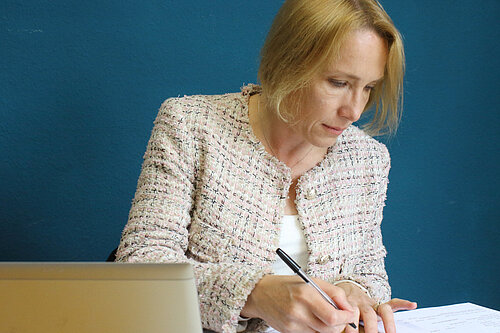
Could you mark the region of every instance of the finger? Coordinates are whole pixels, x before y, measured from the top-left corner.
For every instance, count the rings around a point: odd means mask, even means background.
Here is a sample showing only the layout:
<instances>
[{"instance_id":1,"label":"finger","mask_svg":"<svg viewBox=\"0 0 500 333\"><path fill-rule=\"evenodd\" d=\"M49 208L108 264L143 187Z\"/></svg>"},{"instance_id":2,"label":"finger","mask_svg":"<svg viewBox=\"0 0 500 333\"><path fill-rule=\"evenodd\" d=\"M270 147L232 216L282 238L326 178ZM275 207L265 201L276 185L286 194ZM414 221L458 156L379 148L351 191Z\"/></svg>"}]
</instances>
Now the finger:
<instances>
[{"instance_id":1,"label":"finger","mask_svg":"<svg viewBox=\"0 0 500 333\"><path fill-rule=\"evenodd\" d=\"M346 298L345 293L341 288L335 287L323 281L317 281L321 283L320 287L331 297L339 309L335 309L330 303L325 300L317 293L315 298L310 299L310 304L312 312L326 325L331 327L355 322L358 316L355 315L355 310L348 302Z\"/></svg>"},{"instance_id":2,"label":"finger","mask_svg":"<svg viewBox=\"0 0 500 333\"><path fill-rule=\"evenodd\" d=\"M329 326L326 324L315 315L314 315L311 311L310 316L307 320L308 326L311 329L315 332L329 332Z\"/></svg>"},{"instance_id":3,"label":"finger","mask_svg":"<svg viewBox=\"0 0 500 333\"><path fill-rule=\"evenodd\" d=\"M296 302L290 309L290 313L293 313L293 317L296 322L301 323L309 328L313 329L320 332L332 332L333 328L339 325L343 328L348 320L352 319L353 313L346 311L336 309L329 303L310 285L302 284L300 289L296 290L294 297ZM294 330L285 330L289 332Z\"/></svg>"},{"instance_id":4,"label":"finger","mask_svg":"<svg viewBox=\"0 0 500 333\"><path fill-rule=\"evenodd\" d=\"M321 325L321 321L314 316L311 312L304 308L299 304L295 304L291 306L290 311L287 316L287 320L280 322L274 327L272 324L271 326L280 332L301 332L314 333L318 331L310 326L316 326L310 323L319 322Z\"/></svg>"},{"instance_id":5,"label":"finger","mask_svg":"<svg viewBox=\"0 0 500 333\"><path fill-rule=\"evenodd\" d=\"M286 323L286 324L279 326L273 327L275 326L270 326L279 332L301 332L314 333L318 332L314 329L300 324L296 324Z\"/></svg>"},{"instance_id":6,"label":"finger","mask_svg":"<svg viewBox=\"0 0 500 333\"><path fill-rule=\"evenodd\" d=\"M386 303L387 304L391 307L393 312L399 311L402 310L412 310L417 308L417 303L406 300L400 299L395 298Z\"/></svg>"},{"instance_id":7,"label":"finger","mask_svg":"<svg viewBox=\"0 0 500 333\"><path fill-rule=\"evenodd\" d=\"M313 279L323 291L325 291L341 310L346 310L351 312L355 312L355 308L348 302L344 289L335 286L327 282L321 280Z\"/></svg>"},{"instance_id":8,"label":"finger","mask_svg":"<svg viewBox=\"0 0 500 333\"><path fill-rule=\"evenodd\" d=\"M383 322L385 331L387 333L396 333L396 329L394 320L394 316L392 308L388 303L385 303L378 306L377 311L378 314L381 318Z\"/></svg>"},{"instance_id":9,"label":"finger","mask_svg":"<svg viewBox=\"0 0 500 333\"><path fill-rule=\"evenodd\" d=\"M365 333L377 333L378 331L378 324L377 315L375 311L371 306L367 305L363 305L360 309L360 316L364 323L364 327Z\"/></svg>"},{"instance_id":10,"label":"finger","mask_svg":"<svg viewBox=\"0 0 500 333\"><path fill-rule=\"evenodd\" d=\"M316 317L327 327L343 326L350 323L354 323L357 321L357 317L354 311L340 310L335 309L334 307L322 298L321 298L315 302L311 303L311 310ZM321 329L317 331L322 331Z\"/></svg>"},{"instance_id":11,"label":"finger","mask_svg":"<svg viewBox=\"0 0 500 333\"><path fill-rule=\"evenodd\" d=\"M346 325L345 328L345 333L358 333L359 331L359 319L360 313L358 308L356 308L355 311L355 315L356 319L354 322L355 326L356 324L356 329L351 327L350 325Z\"/></svg>"},{"instance_id":12,"label":"finger","mask_svg":"<svg viewBox=\"0 0 500 333\"><path fill-rule=\"evenodd\" d=\"M312 313L308 313L308 315L300 319L300 322L307 324L308 333L310 329L311 332L339 333L344 332L345 324L335 325L331 326L326 324ZM290 332L306 332L305 330L297 329L299 330L290 330ZM338 311L332 308L330 304L327 303L331 310Z\"/></svg>"},{"instance_id":13,"label":"finger","mask_svg":"<svg viewBox=\"0 0 500 333\"><path fill-rule=\"evenodd\" d=\"M355 329L349 325L347 325L345 326L345 330L341 332L346 333L358 333L359 331L359 327L358 323L355 323L357 328Z\"/></svg>"}]
</instances>

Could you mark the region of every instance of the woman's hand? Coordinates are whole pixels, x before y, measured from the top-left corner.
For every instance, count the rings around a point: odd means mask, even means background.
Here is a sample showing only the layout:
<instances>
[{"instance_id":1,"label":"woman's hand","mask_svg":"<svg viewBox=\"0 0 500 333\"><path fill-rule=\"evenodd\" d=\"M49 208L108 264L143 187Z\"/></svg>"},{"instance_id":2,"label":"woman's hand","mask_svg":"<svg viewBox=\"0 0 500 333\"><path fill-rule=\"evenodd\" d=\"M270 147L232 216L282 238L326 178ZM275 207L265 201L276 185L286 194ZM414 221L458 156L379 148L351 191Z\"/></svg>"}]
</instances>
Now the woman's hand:
<instances>
[{"instance_id":1,"label":"woman's hand","mask_svg":"<svg viewBox=\"0 0 500 333\"><path fill-rule=\"evenodd\" d=\"M416 303L400 299L393 299L386 303L377 305L375 301L368 297L366 293L357 286L348 282L336 284L338 287L342 288L345 292L348 302L353 306L359 310L359 319L364 321L364 333L378 333L377 324L378 318L380 318L383 322L386 333L396 333L396 331L393 313L400 310L411 310L417 307ZM353 333L358 331L348 326L347 327L345 333Z\"/></svg>"},{"instance_id":2,"label":"woman's hand","mask_svg":"<svg viewBox=\"0 0 500 333\"><path fill-rule=\"evenodd\" d=\"M242 316L262 319L275 329L284 333L298 332L302 333L315 332L337 333L343 331L348 323L355 322L358 317L357 311L347 302L344 291L340 288L319 279L313 279L336 303L341 310L336 310L327 302L320 295L313 287L305 283L297 276L266 275L259 281L250 295L241 313Z\"/></svg>"}]
</instances>

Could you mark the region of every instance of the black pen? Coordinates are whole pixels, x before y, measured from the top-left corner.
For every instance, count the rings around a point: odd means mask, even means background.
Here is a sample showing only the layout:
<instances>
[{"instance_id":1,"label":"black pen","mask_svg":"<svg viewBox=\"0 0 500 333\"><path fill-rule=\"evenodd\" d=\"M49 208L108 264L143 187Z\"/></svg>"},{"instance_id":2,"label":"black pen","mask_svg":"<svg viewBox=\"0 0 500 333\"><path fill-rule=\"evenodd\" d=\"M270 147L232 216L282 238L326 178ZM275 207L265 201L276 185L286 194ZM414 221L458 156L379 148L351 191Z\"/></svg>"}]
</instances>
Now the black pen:
<instances>
[{"instance_id":1,"label":"black pen","mask_svg":"<svg viewBox=\"0 0 500 333\"><path fill-rule=\"evenodd\" d=\"M327 302L331 304L335 309L339 310L339 308L333 300L315 283L312 279L308 277L298 264L288 255L282 250L279 248L275 251L281 259L293 270L293 272L300 276L306 283L314 287ZM358 328L353 322L348 324L355 329Z\"/></svg>"}]
</instances>

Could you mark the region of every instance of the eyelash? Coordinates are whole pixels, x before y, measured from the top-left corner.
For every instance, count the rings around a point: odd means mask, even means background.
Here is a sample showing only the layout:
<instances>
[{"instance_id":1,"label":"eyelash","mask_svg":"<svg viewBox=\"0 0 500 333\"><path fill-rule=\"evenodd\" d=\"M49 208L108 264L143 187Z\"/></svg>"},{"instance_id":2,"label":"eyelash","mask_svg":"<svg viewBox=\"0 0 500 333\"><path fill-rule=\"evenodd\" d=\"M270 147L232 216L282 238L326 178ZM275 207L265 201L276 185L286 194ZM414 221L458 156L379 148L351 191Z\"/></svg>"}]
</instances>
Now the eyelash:
<instances>
[{"instance_id":1,"label":"eyelash","mask_svg":"<svg viewBox=\"0 0 500 333\"><path fill-rule=\"evenodd\" d=\"M331 79L329 79L329 81L332 85L336 87L341 88L345 87L347 84L347 82L346 81L342 81ZM375 86L367 86L364 88L371 92L372 91L375 89Z\"/></svg>"},{"instance_id":2,"label":"eyelash","mask_svg":"<svg viewBox=\"0 0 500 333\"><path fill-rule=\"evenodd\" d=\"M334 86L340 88L345 87L347 84L347 82L343 81L335 80L333 79L329 79L329 82Z\"/></svg>"}]
</instances>

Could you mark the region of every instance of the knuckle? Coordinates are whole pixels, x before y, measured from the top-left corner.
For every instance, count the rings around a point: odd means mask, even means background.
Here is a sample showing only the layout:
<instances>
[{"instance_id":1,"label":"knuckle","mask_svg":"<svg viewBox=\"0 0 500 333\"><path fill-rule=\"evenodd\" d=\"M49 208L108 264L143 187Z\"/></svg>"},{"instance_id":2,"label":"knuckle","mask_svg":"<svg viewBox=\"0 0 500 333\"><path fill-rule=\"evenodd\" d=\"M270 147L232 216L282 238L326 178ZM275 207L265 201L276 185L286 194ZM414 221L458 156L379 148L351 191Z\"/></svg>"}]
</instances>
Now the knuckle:
<instances>
[{"instance_id":1,"label":"knuckle","mask_svg":"<svg viewBox=\"0 0 500 333\"><path fill-rule=\"evenodd\" d=\"M372 308L368 306L366 306L362 308L361 311L363 313L363 317L364 317L366 321L366 319L371 320L376 320L377 316L375 310Z\"/></svg>"},{"instance_id":2,"label":"knuckle","mask_svg":"<svg viewBox=\"0 0 500 333\"><path fill-rule=\"evenodd\" d=\"M338 325L338 317L336 313L336 311L330 311L324 318L325 324L327 324L329 326L333 326Z\"/></svg>"},{"instance_id":3,"label":"knuckle","mask_svg":"<svg viewBox=\"0 0 500 333\"><path fill-rule=\"evenodd\" d=\"M300 332L300 328L298 324L294 322L288 322L286 323L285 323L283 328L281 330L282 333L293 333Z\"/></svg>"},{"instance_id":4,"label":"knuckle","mask_svg":"<svg viewBox=\"0 0 500 333\"><path fill-rule=\"evenodd\" d=\"M392 309L390 305L386 303L379 305L377 309L377 312L383 312L392 311Z\"/></svg>"},{"instance_id":5,"label":"knuckle","mask_svg":"<svg viewBox=\"0 0 500 333\"><path fill-rule=\"evenodd\" d=\"M302 286L301 287L296 289L295 292L295 298L301 301L302 301L306 300L310 298L310 292L309 288L304 288L307 286L308 287L310 287L306 285L306 286Z\"/></svg>"},{"instance_id":6,"label":"knuckle","mask_svg":"<svg viewBox=\"0 0 500 333\"><path fill-rule=\"evenodd\" d=\"M297 304L296 301L289 306L287 313L286 311L286 317L291 325L300 312L300 308Z\"/></svg>"},{"instance_id":7,"label":"knuckle","mask_svg":"<svg viewBox=\"0 0 500 333\"><path fill-rule=\"evenodd\" d=\"M331 333L344 332L344 327L337 326L335 327L329 327L325 328L318 332L325 333Z\"/></svg>"},{"instance_id":8,"label":"knuckle","mask_svg":"<svg viewBox=\"0 0 500 333\"><path fill-rule=\"evenodd\" d=\"M359 307L360 312L366 313L367 312L373 311L374 309L371 305L367 304L360 304Z\"/></svg>"},{"instance_id":9,"label":"knuckle","mask_svg":"<svg viewBox=\"0 0 500 333\"><path fill-rule=\"evenodd\" d=\"M343 288L338 287L334 287L333 290L334 291L336 296L341 297L346 297L346 293Z\"/></svg>"}]
</instances>

